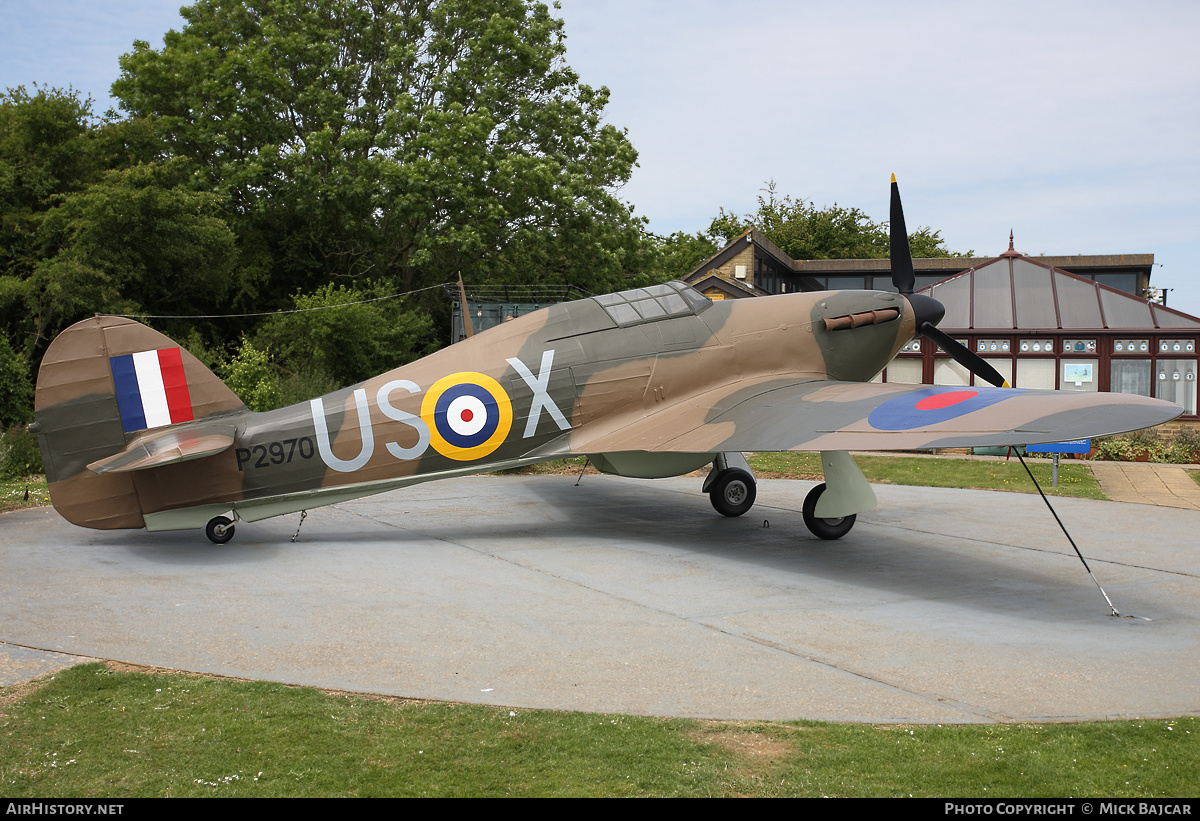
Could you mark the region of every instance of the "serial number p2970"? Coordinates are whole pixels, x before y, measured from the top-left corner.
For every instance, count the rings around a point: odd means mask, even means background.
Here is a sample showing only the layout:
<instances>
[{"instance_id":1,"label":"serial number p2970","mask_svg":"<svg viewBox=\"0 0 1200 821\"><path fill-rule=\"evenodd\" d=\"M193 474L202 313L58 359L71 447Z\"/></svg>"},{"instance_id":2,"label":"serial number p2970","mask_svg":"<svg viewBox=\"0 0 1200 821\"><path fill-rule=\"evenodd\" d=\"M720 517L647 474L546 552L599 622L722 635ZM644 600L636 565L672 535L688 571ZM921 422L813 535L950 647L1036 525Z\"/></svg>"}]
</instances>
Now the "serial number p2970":
<instances>
[{"instance_id":1,"label":"serial number p2970","mask_svg":"<svg viewBox=\"0 0 1200 821\"><path fill-rule=\"evenodd\" d=\"M315 443L311 437L301 437L265 444L259 444L249 448L236 448L236 454L238 471L244 471L248 465L253 468L263 468L292 462L293 458L311 459L315 453Z\"/></svg>"}]
</instances>

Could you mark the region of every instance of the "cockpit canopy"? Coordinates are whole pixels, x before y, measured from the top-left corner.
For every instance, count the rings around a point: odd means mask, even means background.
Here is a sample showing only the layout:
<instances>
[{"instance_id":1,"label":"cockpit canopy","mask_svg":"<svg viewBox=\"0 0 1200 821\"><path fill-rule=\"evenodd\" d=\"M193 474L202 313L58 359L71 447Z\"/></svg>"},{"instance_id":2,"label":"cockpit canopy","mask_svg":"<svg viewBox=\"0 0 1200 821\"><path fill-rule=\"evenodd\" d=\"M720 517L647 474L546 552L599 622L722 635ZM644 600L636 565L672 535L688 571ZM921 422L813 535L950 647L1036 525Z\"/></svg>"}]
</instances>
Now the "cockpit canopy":
<instances>
[{"instance_id":1,"label":"cockpit canopy","mask_svg":"<svg viewBox=\"0 0 1200 821\"><path fill-rule=\"evenodd\" d=\"M664 284L597 296L593 298L620 327L624 327L687 315L696 315L711 306L712 302L693 288L680 281L672 281Z\"/></svg>"}]
</instances>

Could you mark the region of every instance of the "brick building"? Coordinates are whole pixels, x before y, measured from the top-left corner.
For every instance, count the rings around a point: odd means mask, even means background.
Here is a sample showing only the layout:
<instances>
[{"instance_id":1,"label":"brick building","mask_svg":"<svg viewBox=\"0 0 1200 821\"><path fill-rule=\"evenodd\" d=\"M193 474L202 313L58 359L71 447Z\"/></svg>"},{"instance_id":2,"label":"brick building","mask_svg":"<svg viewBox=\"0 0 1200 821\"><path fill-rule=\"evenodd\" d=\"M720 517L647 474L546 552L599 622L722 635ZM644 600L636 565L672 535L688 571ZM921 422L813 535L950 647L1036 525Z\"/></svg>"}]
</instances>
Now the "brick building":
<instances>
[{"instance_id":1,"label":"brick building","mask_svg":"<svg viewBox=\"0 0 1200 821\"><path fill-rule=\"evenodd\" d=\"M916 290L938 299L947 309L940 328L978 352L1016 387L1132 393L1162 398L1185 407L1184 422L1197 423L1197 386L1200 319L1149 300L1153 254L1032 257L1015 252L1010 238L1009 250L994 258L915 259ZM714 300L804 291L866 289L893 291L889 260L794 260L752 228L688 274L684 280ZM973 385L975 377L927 341L914 339L875 380L880 381L956 385Z\"/></svg>"}]
</instances>

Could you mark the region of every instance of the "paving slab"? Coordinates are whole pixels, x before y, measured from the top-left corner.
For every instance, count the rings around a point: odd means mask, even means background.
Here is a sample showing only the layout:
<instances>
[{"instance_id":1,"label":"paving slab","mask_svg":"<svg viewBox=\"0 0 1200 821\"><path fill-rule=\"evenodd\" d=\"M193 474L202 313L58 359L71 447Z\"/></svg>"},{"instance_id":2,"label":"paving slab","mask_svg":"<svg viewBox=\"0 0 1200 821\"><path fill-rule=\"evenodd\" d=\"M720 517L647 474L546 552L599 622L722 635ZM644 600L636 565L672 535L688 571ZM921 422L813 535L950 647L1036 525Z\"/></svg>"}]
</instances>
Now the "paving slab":
<instances>
[{"instance_id":1,"label":"paving slab","mask_svg":"<svg viewBox=\"0 0 1200 821\"><path fill-rule=\"evenodd\" d=\"M1195 482L1184 468L1175 465L1125 462L1090 462L1089 466L1105 494L1112 500L1195 510L1200 510L1200 485Z\"/></svg>"},{"instance_id":2,"label":"paving slab","mask_svg":"<svg viewBox=\"0 0 1200 821\"><path fill-rule=\"evenodd\" d=\"M653 481L600 477L465 477L314 510L292 544L298 516L240 525L231 544L213 547L199 532L92 531L73 527L48 508L0 516L0 641L55 653L373 693L520 707L735 719L816 719L881 722L994 722L1168 716L1200 713L1200 511L1059 498L1056 507L1123 617L1114 617L1037 495L876 485L879 502L842 541L826 542L807 534L800 512L810 481L761 480L756 507L738 520L716 516L694 477Z\"/></svg>"}]
</instances>

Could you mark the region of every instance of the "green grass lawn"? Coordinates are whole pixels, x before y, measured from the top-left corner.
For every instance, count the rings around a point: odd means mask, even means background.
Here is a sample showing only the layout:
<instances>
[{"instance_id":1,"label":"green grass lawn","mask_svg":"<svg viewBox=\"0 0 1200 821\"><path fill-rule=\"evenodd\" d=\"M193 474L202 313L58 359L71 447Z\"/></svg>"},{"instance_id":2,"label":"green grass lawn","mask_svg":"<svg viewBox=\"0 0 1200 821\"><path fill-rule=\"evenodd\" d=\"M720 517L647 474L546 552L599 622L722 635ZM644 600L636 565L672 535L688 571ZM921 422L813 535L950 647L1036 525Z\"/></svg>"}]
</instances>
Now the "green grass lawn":
<instances>
[{"instance_id":1,"label":"green grass lawn","mask_svg":"<svg viewBox=\"0 0 1200 821\"><path fill-rule=\"evenodd\" d=\"M1006 797L1053 796L1142 797L1194 795L1200 763L1200 723L1194 718L1052 725L868 725L797 722L719 722L544 711L396 700L190 675L116 671L97 663L73 667L35 685L0 690L0 793L9 797L264 796L923 796Z\"/></svg>"},{"instance_id":2,"label":"green grass lawn","mask_svg":"<svg viewBox=\"0 0 1200 821\"><path fill-rule=\"evenodd\" d=\"M1033 493L1037 491L1019 461L976 460L949 458L932 459L899 455L883 456L854 455L854 459L869 481L875 483L939 487L952 487ZM748 461L759 479L797 479L823 481L820 453L753 453ZM1030 467L1046 494L1107 500L1088 465L1071 460L1060 464L1058 488L1051 488L1052 465L1030 463ZM578 473L584 469L584 457L574 457L501 472L505 475L535 475L561 473ZM598 472L589 465L587 473Z\"/></svg>"},{"instance_id":3,"label":"green grass lawn","mask_svg":"<svg viewBox=\"0 0 1200 821\"><path fill-rule=\"evenodd\" d=\"M40 475L23 479L10 479L0 480L0 513L31 507L38 507L51 504L45 477Z\"/></svg>"},{"instance_id":4,"label":"green grass lawn","mask_svg":"<svg viewBox=\"0 0 1200 821\"><path fill-rule=\"evenodd\" d=\"M877 456L855 455L854 459L870 483L877 483L937 487L951 487L1036 493L1037 491L1019 461L976 460L949 458L934 459L902 456ZM1062 462L1059 467L1059 488L1051 488L1051 464L1029 463L1030 468L1047 495L1070 496L1106 500L1088 465L1075 462ZM821 455L813 453L758 453L748 459L758 478L786 478L822 481Z\"/></svg>"}]
</instances>

